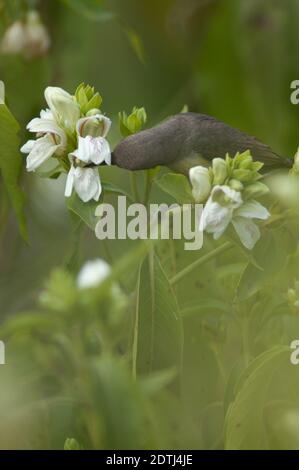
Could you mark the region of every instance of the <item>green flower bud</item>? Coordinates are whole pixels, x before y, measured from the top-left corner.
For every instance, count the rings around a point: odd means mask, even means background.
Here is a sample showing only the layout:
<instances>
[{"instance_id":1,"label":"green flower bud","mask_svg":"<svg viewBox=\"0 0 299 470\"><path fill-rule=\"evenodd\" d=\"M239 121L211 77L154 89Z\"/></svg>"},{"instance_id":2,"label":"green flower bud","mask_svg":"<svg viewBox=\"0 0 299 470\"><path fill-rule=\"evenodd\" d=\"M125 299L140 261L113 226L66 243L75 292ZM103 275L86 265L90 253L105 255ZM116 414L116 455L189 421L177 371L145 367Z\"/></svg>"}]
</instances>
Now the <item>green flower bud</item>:
<instances>
[{"instance_id":1,"label":"green flower bud","mask_svg":"<svg viewBox=\"0 0 299 470\"><path fill-rule=\"evenodd\" d=\"M253 181L255 176L253 172L251 170L243 169L235 169L237 170L233 170L232 174L233 178L238 180L242 182L243 183L249 183Z\"/></svg>"},{"instance_id":2,"label":"green flower bud","mask_svg":"<svg viewBox=\"0 0 299 470\"><path fill-rule=\"evenodd\" d=\"M213 176L214 174L213 183L215 185L222 185L227 177L228 175L227 166L225 160L221 158L214 158L212 164Z\"/></svg>"},{"instance_id":3,"label":"green flower bud","mask_svg":"<svg viewBox=\"0 0 299 470\"><path fill-rule=\"evenodd\" d=\"M265 163L259 162L252 162L251 166L251 170L257 172L261 170L263 168L264 164Z\"/></svg>"},{"instance_id":4,"label":"green flower bud","mask_svg":"<svg viewBox=\"0 0 299 470\"><path fill-rule=\"evenodd\" d=\"M269 192L269 188L264 184L260 182L256 182L247 186L246 187L243 193L244 198L246 199L262 197L263 196Z\"/></svg>"},{"instance_id":5,"label":"green flower bud","mask_svg":"<svg viewBox=\"0 0 299 470\"><path fill-rule=\"evenodd\" d=\"M235 190L236 191L242 191L244 187L244 186L240 181L235 179L231 179L228 184L228 185L230 188Z\"/></svg>"},{"instance_id":6,"label":"green flower bud","mask_svg":"<svg viewBox=\"0 0 299 470\"><path fill-rule=\"evenodd\" d=\"M251 169L252 161L252 157L250 156L245 158L240 162L239 167L241 169Z\"/></svg>"},{"instance_id":7,"label":"green flower bud","mask_svg":"<svg viewBox=\"0 0 299 470\"><path fill-rule=\"evenodd\" d=\"M64 450L81 450L81 447L77 440L73 438L67 438L64 444Z\"/></svg>"},{"instance_id":8,"label":"green flower bud","mask_svg":"<svg viewBox=\"0 0 299 470\"><path fill-rule=\"evenodd\" d=\"M124 137L134 134L138 132L142 129L145 124L147 120L147 115L145 110L143 107L141 108L134 107L130 115L127 115L126 112L119 112L119 125L121 133Z\"/></svg>"},{"instance_id":9,"label":"green flower bud","mask_svg":"<svg viewBox=\"0 0 299 470\"><path fill-rule=\"evenodd\" d=\"M80 107L82 114L86 114L95 109L99 112L99 109L102 103L102 98L99 93L95 93L94 87L89 86L82 83L78 87L75 93L76 100Z\"/></svg>"}]
</instances>

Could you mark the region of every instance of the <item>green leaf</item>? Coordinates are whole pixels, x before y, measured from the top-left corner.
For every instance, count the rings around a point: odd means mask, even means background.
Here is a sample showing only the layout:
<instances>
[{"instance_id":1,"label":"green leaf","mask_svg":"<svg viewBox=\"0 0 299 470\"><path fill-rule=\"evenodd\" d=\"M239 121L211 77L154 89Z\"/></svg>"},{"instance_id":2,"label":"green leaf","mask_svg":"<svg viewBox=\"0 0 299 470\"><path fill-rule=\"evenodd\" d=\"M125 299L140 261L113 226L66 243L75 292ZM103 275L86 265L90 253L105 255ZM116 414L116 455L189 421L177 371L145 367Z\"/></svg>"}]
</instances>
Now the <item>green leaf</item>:
<instances>
[{"instance_id":1,"label":"green leaf","mask_svg":"<svg viewBox=\"0 0 299 470\"><path fill-rule=\"evenodd\" d=\"M102 182L103 193L114 193L118 195L126 196L131 202L135 202L134 201L132 197L128 192L117 186L112 183L108 182Z\"/></svg>"},{"instance_id":2,"label":"green leaf","mask_svg":"<svg viewBox=\"0 0 299 470\"><path fill-rule=\"evenodd\" d=\"M182 203L194 203L194 199L192 195L191 187L187 179L184 175L172 173L167 173L157 180L156 181L159 187L164 191L174 197L177 202Z\"/></svg>"},{"instance_id":3,"label":"green leaf","mask_svg":"<svg viewBox=\"0 0 299 470\"><path fill-rule=\"evenodd\" d=\"M59 269L55 269L51 274L45 285L45 290L41 294L39 299L41 304L45 307L51 310L62 312L69 310L71 310L73 306L77 299L76 294L76 284L72 276L66 271Z\"/></svg>"},{"instance_id":4,"label":"green leaf","mask_svg":"<svg viewBox=\"0 0 299 470\"><path fill-rule=\"evenodd\" d=\"M252 254L253 260L249 262L242 275L238 286L237 293L239 300L244 300L257 293L266 282L273 279L273 277L281 271L286 262L286 252L281 240L280 234L277 232L268 230L262 237L256 245L251 254Z\"/></svg>"},{"instance_id":5,"label":"green leaf","mask_svg":"<svg viewBox=\"0 0 299 470\"><path fill-rule=\"evenodd\" d=\"M67 205L68 209L77 215L90 229L94 231L97 223L98 219L95 215L96 208L101 202L94 201L84 202L78 197L76 193L73 193L71 197L67 201Z\"/></svg>"},{"instance_id":6,"label":"green leaf","mask_svg":"<svg viewBox=\"0 0 299 470\"><path fill-rule=\"evenodd\" d=\"M226 449L233 450L258 449L266 449L272 446L268 441L268 437L267 426L270 426L264 420L264 409L274 398L283 400L287 399L291 401L297 396L298 384L298 373L290 362L290 350L286 347L275 347L255 359L243 373L238 383L234 402L230 406L226 418L225 433L226 437L225 442Z\"/></svg>"},{"instance_id":7,"label":"green leaf","mask_svg":"<svg viewBox=\"0 0 299 470\"><path fill-rule=\"evenodd\" d=\"M125 31L131 46L136 55L141 63L145 64L145 52L143 43L141 38L139 34L133 29L128 29Z\"/></svg>"},{"instance_id":8,"label":"green leaf","mask_svg":"<svg viewBox=\"0 0 299 470\"><path fill-rule=\"evenodd\" d=\"M36 312L22 312L21 314L14 316L6 321L1 328L1 337L7 337L12 336L15 334L21 335L22 334L32 334L32 331L38 331L49 332L57 329L62 326L60 322L56 317L42 313Z\"/></svg>"},{"instance_id":9,"label":"green leaf","mask_svg":"<svg viewBox=\"0 0 299 470\"><path fill-rule=\"evenodd\" d=\"M189 317L184 320L184 329L186 340L184 346L183 369L181 377L181 387L182 399L188 416L188 420L197 428L201 420L202 412L206 407L214 402L222 400L219 391L219 385L221 382L221 378L216 354L208 340L204 330L201 326L199 322L195 322L193 318Z\"/></svg>"},{"instance_id":10,"label":"green leaf","mask_svg":"<svg viewBox=\"0 0 299 470\"><path fill-rule=\"evenodd\" d=\"M181 366L183 338L182 323L177 303L176 298L157 256L151 253L141 267L138 298L139 299L138 314L137 373L148 373L173 367L179 370Z\"/></svg>"},{"instance_id":11,"label":"green leaf","mask_svg":"<svg viewBox=\"0 0 299 470\"><path fill-rule=\"evenodd\" d=\"M269 403L265 408L264 413L266 427L270 448L280 450L299 450L299 406L290 402L277 400Z\"/></svg>"},{"instance_id":12,"label":"green leaf","mask_svg":"<svg viewBox=\"0 0 299 470\"><path fill-rule=\"evenodd\" d=\"M147 396L153 396L159 392L171 383L175 378L178 372L174 369L167 369L165 370L157 371L150 374L145 377L141 377L140 381L141 387Z\"/></svg>"},{"instance_id":13,"label":"green leaf","mask_svg":"<svg viewBox=\"0 0 299 470\"><path fill-rule=\"evenodd\" d=\"M25 240L28 240L28 236L24 211L25 197L18 183L22 167L22 158L19 150L20 144L18 133L19 133L19 124L4 103L0 102L0 166L2 177L19 224L19 229L21 234Z\"/></svg>"},{"instance_id":14,"label":"green leaf","mask_svg":"<svg viewBox=\"0 0 299 470\"><path fill-rule=\"evenodd\" d=\"M95 361L90 367L91 387L89 394L93 403L93 409L96 413L98 418L95 420L100 428L102 440L102 448L109 449L137 449L144 446L145 438L149 432L149 426L146 426L144 420L145 412L143 404L143 398L137 384L128 373L124 365L120 360L108 356L104 356L99 360Z\"/></svg>"},{"instance_id":15,"label":"green leaf","mask_svg":"<svg viewBox=\"0 0 299 470\"><path fill-rule=\"evenodd\" d=\"M71 8L75 11L89 20L94 21L105 21L109 20L114 17L114 13L108 11L103 8L104 0L62 0L64 4Z\"/></svg>"},{"instance_id":16,"label":"green leaf","mask_svg":"<svg viewBox=\"0 0 299 470\"><path fill-rule=\"evenodd\" d=\"M228 314L231 312L231 305L223 301L212 299L209 297L201 297L200 302L198 300L189 304L184 307L181 312L183 316L188 316L196 314L201 314L211 310L213 311L224 312Z\"/></svg>"}]
</instances>

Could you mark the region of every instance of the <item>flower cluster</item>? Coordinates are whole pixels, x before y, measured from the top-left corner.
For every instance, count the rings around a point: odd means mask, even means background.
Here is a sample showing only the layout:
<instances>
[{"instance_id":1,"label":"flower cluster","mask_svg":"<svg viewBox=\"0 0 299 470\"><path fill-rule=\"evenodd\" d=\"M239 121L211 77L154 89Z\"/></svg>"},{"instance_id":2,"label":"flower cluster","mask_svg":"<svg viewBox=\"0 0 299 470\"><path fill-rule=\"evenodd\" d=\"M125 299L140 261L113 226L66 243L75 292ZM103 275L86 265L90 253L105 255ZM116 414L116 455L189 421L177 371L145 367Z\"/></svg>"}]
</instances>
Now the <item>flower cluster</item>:
<instances>
[{"instance_id":1,"label":"flower cluster","mask_svg":"<svg viewBox=\"0 0 299 470\"><path fill-rule=\"evenodd\" d=\"M266 208L256 201L256 198L263 196L269 191L267 186L259 181L262 177L259 172L263 165L262 163L253 161L249 151L242 153L237 153L233 159L228 154L225 160L220 158L213 159L211 168L206 168L201 166L197 166L190 169L189 175L192 187L192 193L196 202L205 204L201 219L201 228L208 233L213 234L214 239L219 239L231 223L238 235L243 245L248 249L252 249L260 237L260 231L258 227L251 219L258 219L265 220L271 215Z\"/></svg>"},{"instance_id":2,"label":"flower cluster","mask_svg":"<svg viewBox=\"0 0 299 470\"><path fill-rule=\"evenodd\" d=\"M30 121L26 128L31 132L36 134L36 140L30 140L21 148L22 152L27 154L27 171L34 171L47 160L54 157L58 160L62 168L68 172L65 193L65 197L70 197L74 188L83 203L93 199L98 201L102 191L98 168L103 163L111 165L111 156L110 147L106 139L111 125L110 119L103 115L100 110L102 100L99 94L94 92L94 88L81 84L77 89L74 96L57 87L48 87L45 91L45 98L48 106L47 110L42 110L39 117Z\"/></svg>"},{"instance_id":3,"label":"flower cluster","mask_svg":"<svg viewBox=\"0 0 299 470\"><path fill-rule=\"evenodd\" d=\"M50 38L47 29L41 21L39 13L37 11L31 10L27 14L24 20L15 21L5 32L1 42L1 52L5 54L21 54L27 59L32 59L44 55L48 50L50 46Z\"/></svg>"}]
</instances>

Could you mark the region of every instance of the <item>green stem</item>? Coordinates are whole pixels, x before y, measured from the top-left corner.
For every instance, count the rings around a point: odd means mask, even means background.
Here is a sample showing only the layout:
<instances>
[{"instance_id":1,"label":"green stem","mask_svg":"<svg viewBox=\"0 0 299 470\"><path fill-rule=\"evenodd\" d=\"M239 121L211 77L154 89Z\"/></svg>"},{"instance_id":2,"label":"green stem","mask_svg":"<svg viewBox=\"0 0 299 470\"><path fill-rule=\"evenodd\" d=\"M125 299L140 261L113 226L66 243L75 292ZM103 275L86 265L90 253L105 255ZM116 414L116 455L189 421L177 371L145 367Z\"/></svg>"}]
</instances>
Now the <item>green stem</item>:
<instances>
[{"instance_id":1,"label":"green stem","mask_svg":"<svg viewBox=\"0 0 299 470\"><path fill-rule=\"evenodd\" d=\"M224 244L216 248L210 252L195 261L177 274L171 279L170 280L170 285L173 285L180 281L183 278L190 273L195 269L204 264L218 255L226 251L234 246L232 242L225 242Z\"/></svg>"},{"instance_id":2,"label":"green stem","mask_svg":"<svg viewBox=\"0 0 299 470\"><path fill-rule=\"evenodd\" d=\"M143 201L144 205L147 205L148 203L151 190L152 183L152 179L150 173L150 171L146 170L145 179L145 188L144 199Z\"/></svg>"},{"instance_id":3,"label":"green stem","mask_svg":"<svg viewBox=\"0 0 299 470\"><path fill-rule=\"evenodd\" d=\"M134 334L132 353L132 369L133 379L136 380L137 374L137 367L138 345L138 337L139 317L140 289L140 285L141 269L142 263L140 263L139 267L137 284L136 287L136 292L135 313Z\"/></svg>"},{"instance_id":4,"label":"green stem","mask_svg":"<svg viewBox=\"0 0 299 470\"><path fill-rule=\"evenodd\" d=\"M77 217L72 217L72 223L73 227L68 251L64 260L64 264L65 268L69 270L70 272L74 272L78 269L79 265L80 255L80 249L81 237L84 229L84 225L82 221L77 219Z\"/></svg>"},{"instance_id":5,"label":"green stem","mask_svg":"<svg viewBox=\"0 0 299 470\"><path fill-rule=\"evenodd\" d=\"M130 171L130 176L132 192L134 199L137 202L141 201L140 200L137 186L136 173L132 171L131 173Z\"/></svg>"},{"instance_id":6,"label":"green stem","mask_svg":"<svg viewBox=\"0 0 299 470\"><path fill-rule=\"evenodd\" d=\"M244 316L242 323L242 336L243 350L243 354L244 360L246 367L249 365L250 361L250 355L249 336L249 321L247 317L248 316Z\"/></svg>"}]
</instances>

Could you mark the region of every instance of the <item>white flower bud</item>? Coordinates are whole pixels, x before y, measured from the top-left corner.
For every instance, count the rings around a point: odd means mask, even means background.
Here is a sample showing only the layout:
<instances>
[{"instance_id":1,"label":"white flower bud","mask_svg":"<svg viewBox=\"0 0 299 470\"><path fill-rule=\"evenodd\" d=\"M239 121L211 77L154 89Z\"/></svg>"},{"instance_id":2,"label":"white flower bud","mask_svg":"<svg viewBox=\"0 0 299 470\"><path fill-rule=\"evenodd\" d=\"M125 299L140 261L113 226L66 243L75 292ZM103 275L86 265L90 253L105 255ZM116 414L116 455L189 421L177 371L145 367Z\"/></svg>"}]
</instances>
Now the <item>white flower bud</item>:
<instances>
[{"instance_id":1,"label":"white flower bud","mask_svg":"<svg viewBox=\"0 0 299 470\"><path fill-rule=\"evenodd\" d=\"M74 131L77 122L80 117L80 109L78 104L72 96L64 90L58 87L47 87L45 91L45 98L50 109L57 122L61 123L72 131Z\"/></svg>"},{"instance_id":2,"label":"white flower bud","mask_svg":"<svg viewBox=\"0 0 299 470\"><path fill-rule=\"evenodd\" d=\"M194 198L196 202L200 203L205 202L210 194L212 188L210 174L209 169L202 166L192 167L189 171L189 176L192 187L192 193Z\"/></svg>"},{"instance_id":3,"label":"white flower bud","mask_svg":"<svg viewBox=\"0 0 299 470\"><path fill-rule=\"evenodd\" d=\"M29 59L40 56L46 53L50 46L50 38L47 30L41 21L39 14L36 11L32 10L27 15L24 21L16 21L8 28L4 34L1 45L1 51L6 54L22 54L24 57Z\"/></svg>"},{"instance_id":4,"label":"white flower bud","mask_svg":"<svg viewBox=\"0 0 299 470\"><path fill-rule=\"evenodd\" d=\"M87 261L81 269L78 275L77 282L79 289L85 289L97 287L99 285L107 278L111 271L110 267L104 260L100 259L96 259L88 262Z\"/></svg>"}]
</instances>

